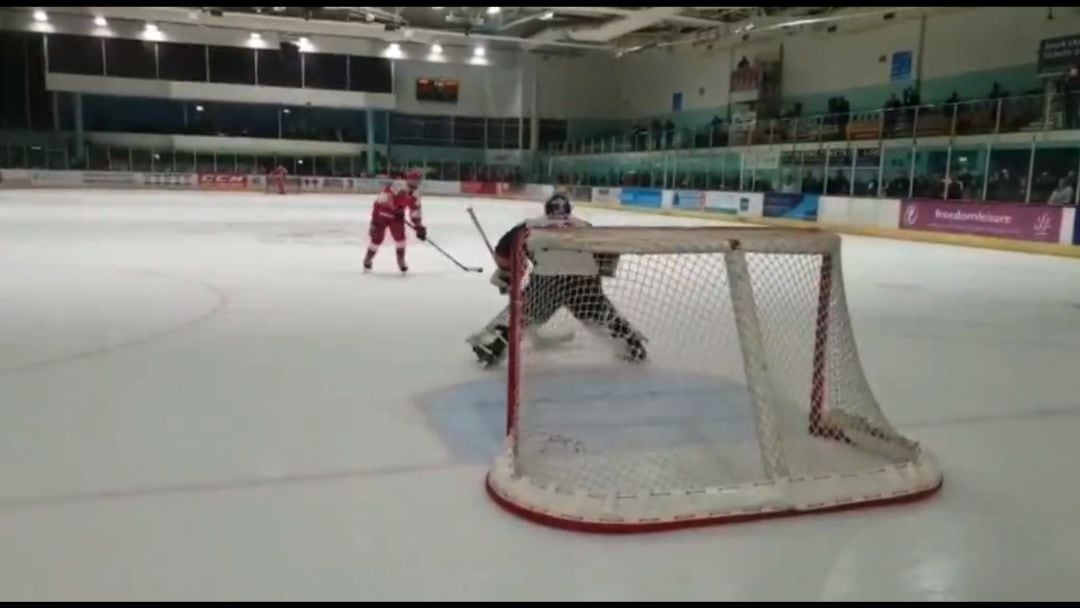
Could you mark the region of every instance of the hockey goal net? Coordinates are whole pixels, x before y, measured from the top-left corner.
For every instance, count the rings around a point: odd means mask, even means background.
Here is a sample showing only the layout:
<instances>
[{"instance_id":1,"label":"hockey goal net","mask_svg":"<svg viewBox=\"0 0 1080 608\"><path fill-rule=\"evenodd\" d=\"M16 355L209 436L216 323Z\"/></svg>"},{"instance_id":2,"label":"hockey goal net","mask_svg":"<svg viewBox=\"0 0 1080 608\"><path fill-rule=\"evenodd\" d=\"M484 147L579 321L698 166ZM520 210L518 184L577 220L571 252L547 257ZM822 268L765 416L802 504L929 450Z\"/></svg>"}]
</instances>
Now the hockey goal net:
<instances>
[{"instance_id":1,"label":"hockey goal net","mask_svg":"<svg viewBox=\"0 0 1080 608\"><path fill-rule=\"evenodd\" d=\"M285 175L283 184L281 184L281 178L271 174L266 177L266 193L271 194L279 194L283 188L285 194L297 194L303 192L303 180L301 176L295 175Z\"/></svg>"},{"instance_id":2,"label":"hockey goal net","mask_svg":"<svg viewBox=\"0 0 1080 608\"><path fill-rule=\"evenodd\" d=\"M838 236L820 231L759 228L618 228L534 229L521 239L514 255L508 371L507 443L486 477L490 496L510 511L542 523L586 531L635 532L906 500L928 495L943 481L933 457L892 427L879 406L861 368L844 295ZM603 280L563 280L539 275L587 275L595 270L581 269L582 253L598 263Z\"/></svg>"}]
</instances>

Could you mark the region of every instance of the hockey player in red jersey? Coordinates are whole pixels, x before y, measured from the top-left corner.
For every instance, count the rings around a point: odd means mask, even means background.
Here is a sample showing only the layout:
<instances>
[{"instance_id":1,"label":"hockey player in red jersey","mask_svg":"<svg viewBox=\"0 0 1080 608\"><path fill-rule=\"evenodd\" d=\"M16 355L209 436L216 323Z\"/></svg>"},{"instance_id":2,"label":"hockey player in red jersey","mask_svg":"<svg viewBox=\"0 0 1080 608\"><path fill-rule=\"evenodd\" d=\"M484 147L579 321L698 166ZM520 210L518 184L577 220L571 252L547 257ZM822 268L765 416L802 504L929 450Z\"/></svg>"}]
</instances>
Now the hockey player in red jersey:
<instances>
[{"instance_id":1,"label":"hockey player in red jersey","mask_svg":"<svg viewBox=\"0 0 1080 608\"><path fill-rule=\"evenodd\" d=\"M286 178L288 173L284 166L278 165L271 173L270 180L279 194L284 195L286 192Z\"/></svg>"},{"instance_id":2,"label":"hockey player in red jersey","mask_svg":"<svg viewBox=\"0 0 1080 608\"><path fill-rule=\"evenodd\" d=\"M427 232L422 220L419 190L422 175L419 170L413 169L406 174L405 181L395 180L380 192L373 205L369 234L371 239L364 262L364 270L371 270L374 258L385 237L385 233L388 229L395 243L398 267L403 273L408 270L405 258L406 241L405 216L407 211L419 241L426 240Z\"/></svg>"}]
</instances>

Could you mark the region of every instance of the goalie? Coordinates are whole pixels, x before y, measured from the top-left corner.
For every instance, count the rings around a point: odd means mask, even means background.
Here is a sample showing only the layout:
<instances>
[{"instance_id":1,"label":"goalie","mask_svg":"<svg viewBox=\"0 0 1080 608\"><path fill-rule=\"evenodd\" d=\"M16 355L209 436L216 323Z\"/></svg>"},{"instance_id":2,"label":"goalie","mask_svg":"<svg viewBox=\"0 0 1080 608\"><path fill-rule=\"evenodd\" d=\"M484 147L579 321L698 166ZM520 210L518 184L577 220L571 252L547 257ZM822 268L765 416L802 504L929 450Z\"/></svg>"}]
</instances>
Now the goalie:
<instances>
[{"instance_id":1,"label":"goalie","mask_svg":"<svg viewBox=\"0 0 1080 608\"><path fill-rule=\"evenodd\" d=\"M617 259L616 255L566 251L546 252L538 257L536 252L525 251L533 265L529 281L523 292L523 328L537 341L535 328L546 323L562 306L593 332L604 336L622 347L622 357L630 361L643 361L646 357L643 336L624 319L603 291L601 276L614 276ZM564 193L555 193L545 203L545 216L528 220L514 227L500 239L495 249L495 260L498 267L490 280L504 295L510 287L512 250L523 231L532 228L563 228L570 229L591 226L588 222L572 216L572 206ZM487 366L497 365L505 357L509 334L509 306L481 331L467 339L480 361Z\"/></svg>"}]
</instances>

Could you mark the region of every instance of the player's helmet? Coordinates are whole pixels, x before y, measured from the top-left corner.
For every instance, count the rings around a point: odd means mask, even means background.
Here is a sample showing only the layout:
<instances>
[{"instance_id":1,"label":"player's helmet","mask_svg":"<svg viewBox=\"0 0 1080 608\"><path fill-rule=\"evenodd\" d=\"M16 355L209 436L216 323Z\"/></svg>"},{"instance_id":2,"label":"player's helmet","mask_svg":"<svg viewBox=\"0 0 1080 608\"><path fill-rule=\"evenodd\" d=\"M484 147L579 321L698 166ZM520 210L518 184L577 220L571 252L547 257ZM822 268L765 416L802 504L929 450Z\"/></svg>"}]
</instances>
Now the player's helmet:
<instances>
[{"instance_id":1,"label":"player's helmet","mask_svg":"<svg viewBox=\"0 0 1080 608\"><path fill-rule=\"evenodd\" d=\"M406 174L406 183L410 189L414 189L418 188L424 175L420 169L411 169Z\"/></svg>"},{"instance_id":2,"label":"player's helmet","mask_svg":"<svg viewBox=\"0 0 1080 608\"><path fill-rule=\"evenodd\" d=\"M572 212L572 206L566 195L560 192L556 192L549 197L545 203L545 215L549 217L569 217Z\"/></svg>"}]
</instances>

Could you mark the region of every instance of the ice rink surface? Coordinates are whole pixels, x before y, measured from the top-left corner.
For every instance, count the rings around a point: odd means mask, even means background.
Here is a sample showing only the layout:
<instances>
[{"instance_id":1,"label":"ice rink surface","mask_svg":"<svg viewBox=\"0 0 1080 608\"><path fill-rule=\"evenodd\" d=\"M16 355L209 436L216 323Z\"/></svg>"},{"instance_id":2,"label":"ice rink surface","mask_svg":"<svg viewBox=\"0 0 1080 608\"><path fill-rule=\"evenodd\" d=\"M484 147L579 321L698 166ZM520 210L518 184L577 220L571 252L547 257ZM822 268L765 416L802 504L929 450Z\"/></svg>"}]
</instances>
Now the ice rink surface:
<instances>
[{"instance_id":1,"label":"ice rink surface","mask_svg":"<svg viewBox=\"0 0 1080 608\"><path fill-rule=\"evenodd\" d=\"M936 455L945 474L944 490L927 501L909 505L630 537L595 537L543 528L505 514L483 492L483 478L500 437L504 370L479 370L463 338L484 325L505 303L488 281L491 263L464 210L471 203L492 237L542 209L538 203L427 198L424 207L432 239L486 273L464 274L427 245L410 242L410 276L395 272L392 247L385 244L372 275L360 271L372 196L284 196L73 190L0 193L0 600L92 599L761 600L1073 600L1080 597L1080 489L1080 261L1047 257L845 236L843 266L856 337L870 383L890 420ZM581 214L597 224L694 224L702 221L588 209Z\"/></svg>"}]
</instances>

